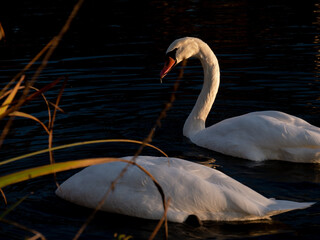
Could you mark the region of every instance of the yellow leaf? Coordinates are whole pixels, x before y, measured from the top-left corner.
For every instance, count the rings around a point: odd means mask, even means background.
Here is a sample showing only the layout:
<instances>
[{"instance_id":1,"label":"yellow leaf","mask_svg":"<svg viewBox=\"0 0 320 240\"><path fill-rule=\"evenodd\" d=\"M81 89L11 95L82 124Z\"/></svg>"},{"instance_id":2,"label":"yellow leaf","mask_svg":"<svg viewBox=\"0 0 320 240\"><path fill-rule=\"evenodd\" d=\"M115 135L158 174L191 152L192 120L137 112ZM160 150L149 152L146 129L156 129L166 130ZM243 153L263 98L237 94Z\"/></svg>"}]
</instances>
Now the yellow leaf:
<instances>
[{"instance_id":1,"label":"yellow leaf","mask_svg":"<svg viewBox=\"0 0 320 240\"><path fill-rule=\"evenodd\" d=\"M86 167L91 165L104 163L109 162L119 161L130 162L130 161L118 159L116 158L98 158L94 159L88 159L71 161L59 163L51 164L20 171L15 173L10 174L0 177L0 188L13 184L27 180L46 175L54 173L78 168Z\"/></svg>"},{"instance_id":2,"label":"yellow leaf","mask_svg":"<svg viewBox=\"0 0 320 240\"><path fill-rule=\"evenodd\" d=\"M0 189L7 186L24 181L38 177L59 172L80 168L98 164L114 162L124 162L136 166L148 176L149 176L156 186L161 195L163 199L164 205L165 207L165 201L164 194L163 190L157 181L148 171L138 164L133 161L121 159L122 158L90 158L92 159L87 159L70 161L45 165L38 167L28 169L13 173L0 177Z\"/></svg>"}]
</instances>

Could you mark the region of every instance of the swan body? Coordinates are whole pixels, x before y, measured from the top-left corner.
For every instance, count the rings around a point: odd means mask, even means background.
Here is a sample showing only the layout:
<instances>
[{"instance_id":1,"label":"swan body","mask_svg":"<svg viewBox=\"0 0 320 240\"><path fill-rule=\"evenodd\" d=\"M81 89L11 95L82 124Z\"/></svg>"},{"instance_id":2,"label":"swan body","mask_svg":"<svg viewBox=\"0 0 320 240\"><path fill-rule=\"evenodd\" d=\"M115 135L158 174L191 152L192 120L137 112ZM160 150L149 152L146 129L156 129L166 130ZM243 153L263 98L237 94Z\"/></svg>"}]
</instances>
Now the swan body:
<instances>
[{"instance_id":1,"label":"swan body","mask_svg":"<svg viewBox=\"0 0 320 240\"><path fill-rule=\"evenodd\" d=\"M184 125L183 134L191 140L196 145L206 148L228 155L236 157L258 161L267 160L282 160L294 162L301 162L320 163L320 129L297 117L278 111L268 111L254 112L222 121L210 127L206 128L205 123L207 117L215 100L218 90L220 81L220 72L217 58L208 45L198 38L186 37L174 41L168 48L166 58L166 62L164 67L160 74L161 79L177 64L183 60L192 57L200 59L204 72L204 81L202 89L194 107L187 119Z\"/></svg>"},{"instance_id":2,"label":"swan body","mask_svg":"<svg viewBox=\"0 0 320 240\"><path fill-rule=\"evenodd\" d=\"M191 215L195 215L199 220L233 221L267 219L274 215L296 209L302 209L308 207L314 203L301 203L283 200L268 199L246 186L217 170L195 163L183 159L145 156L139 156L135 162L151 173L163 189L166 199L170 198L170 204L167 213L167 220L174 222L183 222ZM103 204L101 210L116 213L147 219L161 219L164 213L161 195L150 178L136 166L130 166ZM56 191L57 196L84 207L95 208L103 197L110 185L118 176L127 163L121 162L112 162L88 167L66 180ZM122 159L131 160L131 156Z\"/></svg>"}]
</instances>

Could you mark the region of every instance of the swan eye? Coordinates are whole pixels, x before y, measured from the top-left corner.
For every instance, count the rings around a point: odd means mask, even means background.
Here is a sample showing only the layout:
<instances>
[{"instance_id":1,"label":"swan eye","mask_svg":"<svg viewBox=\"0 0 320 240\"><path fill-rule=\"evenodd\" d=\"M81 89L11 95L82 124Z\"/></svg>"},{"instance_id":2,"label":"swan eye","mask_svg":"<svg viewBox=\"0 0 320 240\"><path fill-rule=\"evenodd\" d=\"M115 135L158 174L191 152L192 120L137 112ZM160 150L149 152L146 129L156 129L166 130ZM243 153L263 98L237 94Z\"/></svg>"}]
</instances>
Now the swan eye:
<instances>
[{"instance_id":1,"label":"swan eye","mask_svg":"<svg viewBox=\"0 0 320 240\"><path fill-rule=\"evenodd\" d=\"M177 48L174 49L166 54L165 59L167 60L169 57L175 60L176 62L176 56Z\"/></svg>"}]
</instances>

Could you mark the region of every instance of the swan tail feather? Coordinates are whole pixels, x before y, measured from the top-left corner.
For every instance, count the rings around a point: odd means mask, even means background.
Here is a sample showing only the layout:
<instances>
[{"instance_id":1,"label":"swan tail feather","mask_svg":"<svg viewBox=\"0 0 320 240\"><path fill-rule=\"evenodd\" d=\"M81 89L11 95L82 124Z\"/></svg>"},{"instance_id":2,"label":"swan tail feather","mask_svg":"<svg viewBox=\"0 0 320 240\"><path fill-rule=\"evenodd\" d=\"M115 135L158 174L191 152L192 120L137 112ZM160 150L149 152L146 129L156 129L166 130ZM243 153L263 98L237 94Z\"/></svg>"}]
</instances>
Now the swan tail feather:
<instances>
[{"instance_id":1,"label":"swan tail feather","mask_svg":"<svg viewBox=\"0 0 320 240\"><path fill-rule=\"evenodd\" d=\"M268 206L267 210L267 214L268 216L272 216L290 211L294 210L303 209L307 208L316 203L314 202L297 202L285 200L274 200L274 203Z\"/></svg>"}]
</instances>

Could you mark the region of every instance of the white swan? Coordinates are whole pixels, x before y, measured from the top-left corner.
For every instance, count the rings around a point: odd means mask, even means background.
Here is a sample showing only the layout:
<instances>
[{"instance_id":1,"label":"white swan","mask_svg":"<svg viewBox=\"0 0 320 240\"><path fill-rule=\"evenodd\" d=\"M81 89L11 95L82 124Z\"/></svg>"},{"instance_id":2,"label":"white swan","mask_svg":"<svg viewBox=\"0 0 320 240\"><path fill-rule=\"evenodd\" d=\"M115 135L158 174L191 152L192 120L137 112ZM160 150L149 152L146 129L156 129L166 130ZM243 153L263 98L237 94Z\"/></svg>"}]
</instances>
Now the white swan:
<instances>
[{"instance_id":1,"label":"white swan","mask_svg":"<svg viewBox=\"0 0 320 240\"><path fill-rule=\"evenodd\" d=\"M185 122L183 130L183 134L197 145L206 148L225 154L241 158L259 161L266 160L282 160L294 162L305 162L320 163L320 128L314 126L301 119L282 112L274 111L270 111L254 112L225 120L207 128L205 126L205 122L216 96L219 87L220 75L218 60L208 45L198 38L186 37L174 41L169 47L167 51L165 66L159 75L161 79L177 64L183 60L192 57L200 59L204 72L204 83L200 94L192 111Z\"/></svg>"},{"instance_id":2,"label":"white swan","mask_svg":"<svg viewBox=\"0 0 320 240\"><path fill-rule=\"evenodd\" d=\"M200 220L233 221L268 219L273 215L292 210L306 208L313 204L271 199L265 197L219 171L196 163L176 158L155 157L147 156L139 156L136 162L152 174L162 187L166 197L171 199L167 214L167 220L174 222L183 222L190 216L195 216ZM148 219L160 219L163 215L163 208L162 199L156 187L150 178L136 166L131 166L107 198L100 210ZM56 191L57 196L84 207L95 208L103 197L111 183L115 180L127 163L121 162L112 162L88 167L66 180ZM131 160L131 156L122 159Z\"/></svg>"}]
</instances>

